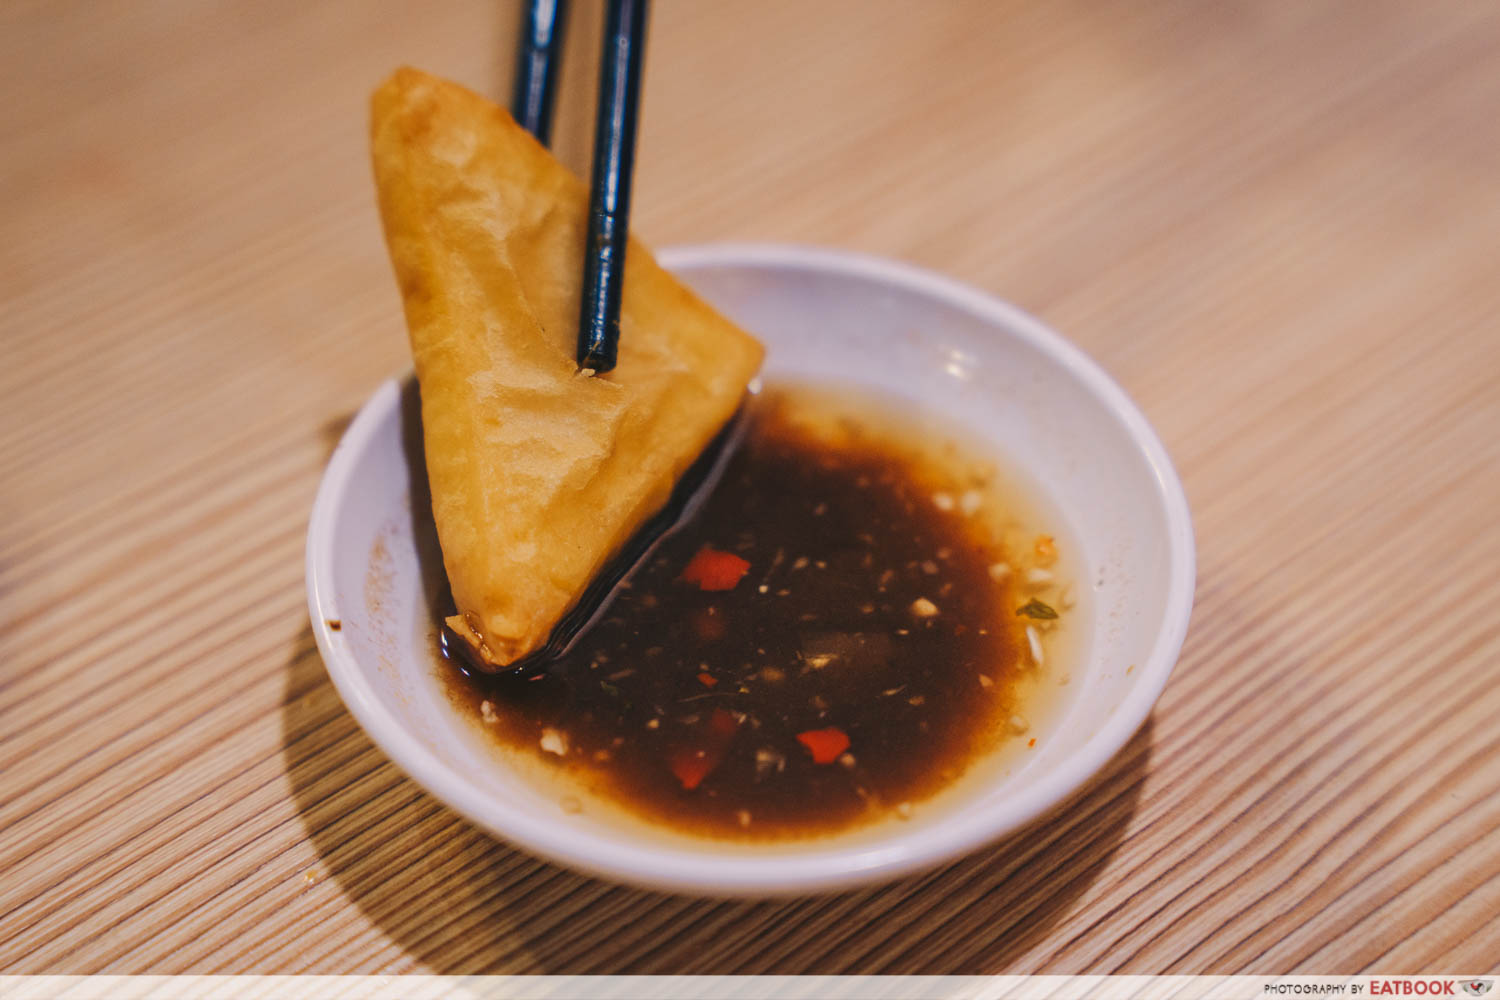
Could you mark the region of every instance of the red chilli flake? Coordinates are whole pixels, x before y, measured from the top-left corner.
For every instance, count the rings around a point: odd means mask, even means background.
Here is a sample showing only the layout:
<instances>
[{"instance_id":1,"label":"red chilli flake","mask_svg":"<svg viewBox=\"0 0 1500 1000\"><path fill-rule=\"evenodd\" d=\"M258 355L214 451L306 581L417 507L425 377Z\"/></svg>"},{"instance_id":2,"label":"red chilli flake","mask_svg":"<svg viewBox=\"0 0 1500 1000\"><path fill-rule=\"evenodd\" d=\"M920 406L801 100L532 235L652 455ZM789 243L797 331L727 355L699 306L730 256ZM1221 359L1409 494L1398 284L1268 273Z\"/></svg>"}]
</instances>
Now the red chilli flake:
<instances>
[{"instance_id":1,"label":"red chilli flake","mask_svg":"<svg viewBox=\"0 0 1500 1000\"><path fill-rule=\"evenodd\" d=\"M707 672L701 672L696 675L699 682L708 687L712 688L718 683L717 679Z\"/></svg>"},{"instance_id":2,"label":"red chilli flake","mask_svg":"<svg viewBox=\"0 0 1500 1000\"><path fill-rule=\"evenodd\" d=\"M692 751L683 749L674 753L669 762L672 771L685 790L694 790L717 764L709 760L704 750Z\"/></svg>"},{"instance_id":3,"label":"red chilli flake","mask_svg":"<svg viewBox=\"0 0 1500 1000\"><path fill-rule=\"evenodd\" d=\"M694 790L722 763L739 728L739 719L726 709L718 708L711 713L704 728L698 733L699 739L698 744L681 747L670 755L668 762L670 768L685 790Z\"/></svg>"},{"instance_id":4,"label":"red chilli flake","mask_svg":"<svg viewBox=\"0 0 1500 1000\"><path fill-rule=\"evenodd\" d=\"M750 568L750 562L732 553L717 550L705 545L694 556L682 571L680 579L688 583L697 585L702 591L726 591L734 589Z\"/></svg>"},{"instance_id":5,"label":"red chilli flake","mask_svg":"<svg viewBox=\"0 0 1500 1000\"><path fill-rule=\"evenodd\" d=\"M818 764L831 764L851 745L848 736L838 727L829 727L824 729L807 731L797 734L796 739L808 749L814 762Z\"/></svg>"}]
</instances>

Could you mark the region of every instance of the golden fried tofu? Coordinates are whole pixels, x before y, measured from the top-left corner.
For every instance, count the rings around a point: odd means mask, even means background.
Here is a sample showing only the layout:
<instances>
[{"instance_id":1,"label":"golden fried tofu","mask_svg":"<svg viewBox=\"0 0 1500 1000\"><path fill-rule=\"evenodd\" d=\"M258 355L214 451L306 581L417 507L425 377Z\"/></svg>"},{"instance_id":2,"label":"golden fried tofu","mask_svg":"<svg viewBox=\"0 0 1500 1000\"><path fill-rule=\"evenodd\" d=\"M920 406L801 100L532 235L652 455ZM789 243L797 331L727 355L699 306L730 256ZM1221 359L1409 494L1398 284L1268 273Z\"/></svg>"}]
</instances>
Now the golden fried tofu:
<instances>
[{"instance_id":1,"label":"golden fried tofu","mask_svg":"<svg viewBox=\"0 0 1500 1000\"><path fill-rule=\"evenodd\" d=\"M659 267L647 249L632 239L627 254L617 368L602 377L577 371L575 355L588 198L587 188L495 104L453 83L404 67L378 88L372 99L372 152L382 220L404 305L419 387L433 513L457 613L448 623L493 667L505 666L536 650L605 564L646 520L664 506L676 481L735 412L764 355L761 345Z\"/></svg>"}]
</instances>

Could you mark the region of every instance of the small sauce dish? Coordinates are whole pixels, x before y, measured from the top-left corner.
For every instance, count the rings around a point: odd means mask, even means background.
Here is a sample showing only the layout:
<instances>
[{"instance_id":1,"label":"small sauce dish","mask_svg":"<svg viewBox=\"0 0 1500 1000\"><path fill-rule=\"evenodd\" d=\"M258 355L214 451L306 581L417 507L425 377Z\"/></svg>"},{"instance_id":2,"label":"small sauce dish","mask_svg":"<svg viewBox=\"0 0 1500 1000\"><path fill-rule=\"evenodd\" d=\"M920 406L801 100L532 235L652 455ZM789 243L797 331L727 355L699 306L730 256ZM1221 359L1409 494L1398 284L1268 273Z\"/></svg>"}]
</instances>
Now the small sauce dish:
<instances>
[{"instance_id":1,"label":"small sauce dish","mask_svg":"<svg viewBox=\"0 0 1500 1000\"><path fill-rule=\"evenodd\" d=\"M434 796L487 831L536 855L596 876L660 890L716 895L767 896L825 891L885 880L958 858L1038 819L1067 801L1126 744L1147 717L1174 667L1189 620L1195 581L1194 539L1184 492L1161 442L1126 394L1088 357L1035 319L979 291L905 265L837 251L767 245L722 245L666 251L660 261L768 345L765 377L858 384L898 397L963 429L993 454L999 470L1033 486L1074 546L1085 636L1053 670L1066 680L1054 709L1035 727L1035 746L969 778L905 818L815 838L749 843L694 837L616 816L551 786L537 761L499 756L446 696L435 658L434 553L411 509L425 494L411 466L401 380L385 382L357 414L329 462L315 502L307 542L307 588L314 633L330 676L350 711L381 750Z\"/></svg>"}]
</instances>

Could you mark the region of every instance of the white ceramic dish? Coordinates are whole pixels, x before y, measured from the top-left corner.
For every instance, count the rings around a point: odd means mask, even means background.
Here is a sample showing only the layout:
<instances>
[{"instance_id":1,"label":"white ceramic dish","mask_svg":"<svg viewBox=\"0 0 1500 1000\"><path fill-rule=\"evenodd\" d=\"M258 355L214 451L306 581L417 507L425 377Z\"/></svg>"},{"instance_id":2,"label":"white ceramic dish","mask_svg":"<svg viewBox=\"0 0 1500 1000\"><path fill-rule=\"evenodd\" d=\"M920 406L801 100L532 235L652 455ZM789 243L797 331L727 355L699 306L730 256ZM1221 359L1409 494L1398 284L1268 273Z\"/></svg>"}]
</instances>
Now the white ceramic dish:
<instances>
[{"instance_id":1,"label":"white ceramic dish","mask_svg":"<svg viewBox=\"0 0 1500 1000\"><path fill-rule=\"evenodd\" d=\"M1091 638L1084 662L1072 664L1069 698L1025 762L968 795L961 806L851 834L770 846L713 843L611 822L590 810L568 813L548 786L497 759L450 706L437 681L430 645L430 620L410 518L409 471L402 445L401 384L391 379L374 394L347 430L325 472L308 529L307 578L311 620L328 672L351 712L382 751L433 795L493 834L545 858L604 877L659 889L715 894L758 895L820 891L890 878L959 857L1033 821L1066 800L1123 747L1147 717L1174 665L1189 620L1196 558L1189 513L1180 483L1160 441L1124 392L1078 349L1016 308L948 279L892 262L825 249L728 245L666 251L662 262L769 345L766 373L863 382L960 422L1040 485L1081 551L1091 593Z\"/></svg>"}]
</instances>

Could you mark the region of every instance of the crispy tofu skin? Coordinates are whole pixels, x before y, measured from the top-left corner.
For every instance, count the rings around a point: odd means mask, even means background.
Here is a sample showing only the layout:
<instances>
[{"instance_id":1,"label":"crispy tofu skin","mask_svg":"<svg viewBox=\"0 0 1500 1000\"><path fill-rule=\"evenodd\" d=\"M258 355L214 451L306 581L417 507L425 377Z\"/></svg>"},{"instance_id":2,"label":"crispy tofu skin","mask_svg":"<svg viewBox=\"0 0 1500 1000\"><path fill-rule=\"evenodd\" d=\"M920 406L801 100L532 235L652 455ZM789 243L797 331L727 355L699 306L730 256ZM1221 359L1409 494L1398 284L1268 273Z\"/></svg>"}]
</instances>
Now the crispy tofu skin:
<instances>
[{"instance_id":1,"label":"crispy tofu skin","mask_svg":"<svg viewBox=\"0 0 1500 1000\"><path fill-rule=\"evenodd\" d=\"M458 614L448 621L489 665L502 668L537 649L611 556L667 500L675 482L735 411L764 354L761 345L660 268L646 248L632 239L627 254L618 367L599 378L576 371L575 354L588 196L586 187L496 105L453 83L404 67L378 88L372 99L372 155L384 230L404 305L421 397L426 458L436 526Z\"/></svg>"}]
</instances>

